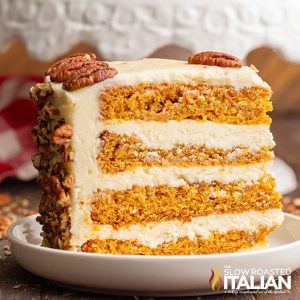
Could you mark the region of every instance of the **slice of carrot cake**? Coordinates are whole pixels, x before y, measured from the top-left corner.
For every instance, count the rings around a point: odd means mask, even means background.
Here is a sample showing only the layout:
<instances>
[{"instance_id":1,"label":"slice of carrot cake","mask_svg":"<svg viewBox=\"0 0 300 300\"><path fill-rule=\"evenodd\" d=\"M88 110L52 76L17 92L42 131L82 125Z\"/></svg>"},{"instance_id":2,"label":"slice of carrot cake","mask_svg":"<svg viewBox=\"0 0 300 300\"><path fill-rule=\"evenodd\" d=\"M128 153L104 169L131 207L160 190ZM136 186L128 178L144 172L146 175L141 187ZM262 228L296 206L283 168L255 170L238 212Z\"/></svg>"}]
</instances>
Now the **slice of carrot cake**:
<instances>
[{"instance_id":1,"label":"slice of carrot cake","mask_svg":"<svg viewBox=\"0 0 300 300\"><path fill-rule=\"evenodd\" d=\"M281 224L283 220L279 193L275 191L275 180L268 172L274 156L272 150L275 144L269 128L271 120L267 113L272 110L270 99L272 93L270 87L258 76L255 67L242 66L240 59L223 53L204 52L193 55L186 61L159 59L107 62L97 61L94 54L77 54L57 62L46 71L45 83L35 85L31 90L32 98L38 101L39 108L38 125L32 130L39 151L33 158L34 165L39 171L38 181L43 191L40 205L38 221L42 224L43 245L56 248L99 253L155 255L183 255L234 252L264 244L269 233Z\"/></svg>"}]
</instances>

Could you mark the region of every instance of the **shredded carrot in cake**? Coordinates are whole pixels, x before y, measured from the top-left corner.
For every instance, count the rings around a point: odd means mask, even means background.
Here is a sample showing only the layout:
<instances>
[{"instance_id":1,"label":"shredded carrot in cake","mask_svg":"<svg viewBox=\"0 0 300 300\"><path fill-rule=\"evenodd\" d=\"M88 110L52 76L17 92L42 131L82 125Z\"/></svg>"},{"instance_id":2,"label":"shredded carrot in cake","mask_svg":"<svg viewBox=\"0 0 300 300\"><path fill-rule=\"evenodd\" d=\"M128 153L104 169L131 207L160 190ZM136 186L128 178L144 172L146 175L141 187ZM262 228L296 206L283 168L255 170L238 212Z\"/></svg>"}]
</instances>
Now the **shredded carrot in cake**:
<instances>
[{"instance_id":1,"label":"shredded carrot in cake","mask_svg":"<svg viewBox=\"0 0 300 300\"><path fill-rule=\"evenodd\" d=\"M268 88L259 87L243 88L239 90L232 86L217 86L199 85L195 86L181 83L167 84L168 83L152 84L144 84L142 83L135 86L119 86L114 88L110 88L102 92L99 98L101 116L105 119L122 119L126 120L133 119L162 121L173 120L193 119L208 120L220 123L241 124L271 124L271 119L265 114L273 109L270 100L271 92Z\"/></svg>"}]
</instances>

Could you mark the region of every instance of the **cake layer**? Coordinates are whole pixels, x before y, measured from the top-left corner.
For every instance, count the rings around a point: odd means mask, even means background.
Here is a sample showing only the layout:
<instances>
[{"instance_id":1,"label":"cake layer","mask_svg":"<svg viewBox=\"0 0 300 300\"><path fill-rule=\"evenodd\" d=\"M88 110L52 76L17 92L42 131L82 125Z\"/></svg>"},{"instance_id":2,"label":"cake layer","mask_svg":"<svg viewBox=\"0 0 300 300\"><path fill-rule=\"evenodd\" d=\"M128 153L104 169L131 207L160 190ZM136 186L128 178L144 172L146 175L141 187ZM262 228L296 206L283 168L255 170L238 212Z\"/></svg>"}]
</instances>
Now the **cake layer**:
<instances>
[{"instance_id":1,"label":"cake layer","mask_svg":"<svg viewBox=\"0 0 300 300\"><path fill-rule=\"evenodd\" d=\"M271 152L272 146L265 146L261 147L254 140L250 147L244 145L243 140L238 141L241 146L236 146L230 149L218 148L213 148L211 144L215 144L221 146L227 142L222 143L223 139L220 137L221 142L209 143L202 142L204 145L200 146L202 141L201 134L199 138L199 145L178 144L168 150L168 141L165 143L161 141L162 148L157 141L153 142L159 148L148 148L138 139L135 134L130 136L126 135L120 135L104 130L100 136L101 142L98 155L98 164L103 173L116 173L124 171L133 170L140 167L147 166L151 167L156 166L178 166L182 167L205 166L228 165L242 165L269 161L273 159L274 154ZM273 140L261 142L266 144L273 145ZM161 135L159 139L163 140L164 136L168 140L169 135ZM151 135L147 135L146 139L154 140ZM176 136L179 139L175 132L172 136ZM215 140L212 137L213 131L211 135L211 140ZM226 135L223 140L226 141ZM247 136L245 132L245 140Z\"/></svg>"},{"instance_id":2,"label":"cake layer","mask_svg":"<svg viewBox=\"0 0 300 300\"><path fill-rule=\"evenodd\" d=\"M194 217L205 216L213 214L218 214L241 213L249 210L262 211L274 208L281 208L280 194L274 191L275 185L275 180L269 175L265 175L264 177L250 185L243 181L239 180L228 184L224 184L217 182L208 183L202 182L198 184L175 187L166 186L146 187L135 186L131 189L122 191L106 190L102 190L94 194L91 210L91 218L95 223L102 224L110 224L117 228L126 225L174 220L189 221Z\"/></svg>"},{"instance_id":3,"label":"cake layer","mask_svg":"<svg viewBox=\"0 0 300 300\"><path fill-rule=\"evenodd\" d=\"M135 224L128 226L123 226L119 228L115 228L111 225L103 225L90 223L86 221L79 224L72 236L73 245L80 246L88 240L92 239L107 240L134 241L138 244L153 248L164 243L174 241L182 237L187 237L192 240L198 235L201 235L203 239L208 239L212 232L226 233L232 230L255 232L262 226L272 228L281 224L283 220L283 214L280 209L270 209L265 211L249 211L238 214L223 214L219 215L215 214L207 216L194 217L187 221L175 220L159 222L150 222L146 224Z\"/></svg>"},{"instance_id":4,"label":"cake layer","mask_svg":"<svg viewBox=\"0 0 300 300\"><path fill-rule=\"evenodd\" d=\"M117 69L118 73L114 78L104 81L101 85L100 108L101 114L104 118L111 119L119 118L126 119L158 120L163 121L173 119L184 119L189 118L211 120L218 122L252 124L267 123L271 121L264 113L272 109L269 99L271 94L271 89L256 73L256 69L247 67L237 68L222 68L213 66L195 65L183 61L154 59L144 59L144 60L125 62L112 62L111 66Z\"/></svg>"},{"instance_id":5,"label":"cake layer","mask_svg":"<svg viewBox=\"0 0 300 300\"><path fill-rule=\"evenodd\" d=\"M82 252L89 252L107 254L119 254L142 255L195 255L221 253L229 253L241 251L250 250L255 247L263 247L267 244L266 237L274 228L270 227L259 227L255 232L247 231L232 230L226 233L212 232L208 239L203 239L201 235L196 235L194 239L190 239L187 237L183 237L171 242L161 244L153 248L139 244L134 241L125 241L113 239L107 240L98 240L92 239L83 244L81 248Z\"/></svg>"},{"instance_id":6,"label":"cake layer","mask_svg":"<svg viewBox=\"0 0 300 300\"><path fill-rule=\"evenodd\" d=\"M132 120L132 119L161 121L191 119L203 120L207 120L219 123L240 124L270 124L271 119L265 114L273 109L270 101L271 93L270 89L263 87L257 87L243 88L239 90L232 86L191 85L182 83L167 83L163 82L155 84L147 84L142 82L134 86L129 85L113 87L101 91L99 95L100 112L103 119L119 119Z\"/></svg>"},{"instance_id":7,"label":"cake layer","mask_svg":"<svg viewBox=\"0 0 300 300\"><path fill-rule=\"evenodd\" d=\"M98 182L94 191L97 189L125 190L130 189L135 185L140 186L151 186L149 187L164 185L168 185L172 187L182 186L181 185L197 183L202 181L210 183L214 181L227 184L237 180L243 180L250 184L254 181L259 180L264 174L270 166L271 162L266 163L259 163L250 165L234 166L208 166L186 167L178 167L174 166L162 167L142 167L138 168L133 171L126 171L114 174L103 174L99 176Z\"/></svg>"}]
</instances>

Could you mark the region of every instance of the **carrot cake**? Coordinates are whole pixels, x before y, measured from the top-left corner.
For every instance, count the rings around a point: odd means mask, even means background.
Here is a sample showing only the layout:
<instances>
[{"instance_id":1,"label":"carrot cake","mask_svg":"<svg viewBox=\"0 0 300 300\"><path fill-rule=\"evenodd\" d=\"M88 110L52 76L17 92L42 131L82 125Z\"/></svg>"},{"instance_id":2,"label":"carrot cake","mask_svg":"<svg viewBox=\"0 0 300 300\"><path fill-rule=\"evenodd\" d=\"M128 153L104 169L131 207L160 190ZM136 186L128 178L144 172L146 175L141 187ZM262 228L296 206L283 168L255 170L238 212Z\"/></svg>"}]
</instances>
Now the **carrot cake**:
<instances>
[{"instance_id":1,"label":"carrot cake","mask_svg":"<svg viewBox=\"0 0 300 300\"><path fill-rule=\"evenodd\" d=\"M271 120L267 113L272 110L271 89L258 75L254 66L242 66L242 62L234 56L217 52L202 52L191 56L187 61L160 59L149 59L109 62L97 61L95 55L90 53L76 54L59 61L47 70L44 83L35 85L31 90L31 97L37 101L39 108L38 123L32 131L38 150L32 161L39 172L38 181L42 189L38 221L42 224L43 246L79 251L112 254L158 255L184 255L235 252L249 249L266 243L268 234L283 222L280 195L275 189L275 180L268 172L274 156L272 150L275 144L269 128Z\"/></svg>"}]
</instances>

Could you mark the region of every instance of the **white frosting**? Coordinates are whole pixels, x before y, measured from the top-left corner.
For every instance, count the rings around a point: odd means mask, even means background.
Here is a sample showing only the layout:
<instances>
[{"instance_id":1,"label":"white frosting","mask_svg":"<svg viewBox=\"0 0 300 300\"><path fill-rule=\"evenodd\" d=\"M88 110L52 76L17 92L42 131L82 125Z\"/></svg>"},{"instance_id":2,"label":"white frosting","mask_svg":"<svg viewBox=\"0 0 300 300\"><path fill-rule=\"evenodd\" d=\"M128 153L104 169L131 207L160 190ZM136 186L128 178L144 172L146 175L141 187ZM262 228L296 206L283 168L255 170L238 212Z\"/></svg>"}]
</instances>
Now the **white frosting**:
<instances>
[{"instance_id":1,"label":"white frosting","mask_svg":"<svg viewBox=\"0 0 300 300\"><path fill-rule=\"evenodd\" d=\"M73 130L72 141L72 147L74 150L74 155L73 172L75 185L74 190L74 198L81 198L92 193L99 185L98 183L100 176L97 160L98 148L100 143L99 139L100 125L98 120L99 116L99 110L98 101L90 101L91 96L96 99L96 91L93 89L80 89L75 93L71 93L61 89L61 84L52 84L56 97L54 100L54 104L58 106L61 114L67 123L71 124Z\"/></svg>"},{"instance_id":2,"label":"white frosting","mask_svg":"<svg viewBox=\"0 0 300 300\"><path fill-rule=\"evenodd\" d=\"M121 61L109 62L110 66L118 70L118 74L113 78L106 80L101 83L103 86L116 85L134 85L141 82L148 83L166 82L167 83L175 83L179 82L194 85L200 84L217 85L231 85L237 88L256 86L261 86L266 88L270 88L256 73L252 68L246 66L239 68L225 68L216 66L212 66L189 64L186 61L150 58L134 61Z\"/></svg>"},{"instance_id":3,"label":"white frosting","mask_svg":"<svg viewBox=\"0 0 300 300\"><path fill-rule=\"evenodd\" d=\"M267 125L237 125L216 123L208 121L187 120L177 121L173 120L165 122L134 120L125 121L123 120L110 120L103 123L103 128L111 132L122 135L130 135L135 134L140 141L148 148L161 149L173 149L177 144L190 145L200 145L209 148L219 148L227 150L240 146L248 147L251 152L258 151L262 146L275 147L273 137Z\"/></svg>"},{"instance_id":4,"label":"white frosting","mask_svg":"<svg viewBox=\"0 0 300 300\"><path fill-rule=\"evenodd\" d=\"M258 181L270 166L272 164L270 163L262 163L244 166L208 166L186 167L178 167L174 166L164 167L142 167L138 168L133 171L126 171L114 174L102 174L98 186L99 188L104 189L123 190L132 188L133 185L144 186L150 186L167 185L175 187L187 184L197 183L202 181L207 182L217 181L226 184L230 183L236 180L244 180L250 185L254 181Z\"/></svg>"},{"instance_id":5,"label":"white frosting","mask_svg":"<svg viewBox=\"0 0 300 300\"><path fill-rule=\"evenodd\" d=\"M56 106L60 109L60 113L67 123L72 125L73 132L72 139L72 147L74 150L74 161L72 165L72 172L74 179L74 187L71 191L71 231L72 233L71 244L73 244L73 236L76 236L80 230L80 226L84 222L82 210L88 211L91 207L83 206L78 202L92 193L99 185L100 174L96 157L97 157L99 142L99 110L97 98L97 91L94 89L80 89L75 93L70 93L62 89L60 84L52 84L55 94L53 101Z\"/></svg>"},{"instance_id":6,"label":"white frosting","mask_svg":"<svg viewBox=\"0 0 300 300\"><path fill-rule=\"evenodd\" d=\"M134 240L139 244L151 247L156 247L165 242L175 241L181 237L187 237L192 240L198 235L201 235L203 239L209 238L211 232L215 231L223 234L231 230L236 230L240 231L244 230L252 232L258 230L260 226L271 227L282 224L284 217L281 209L270 209L265 212L255 211L251 211L238 214L234 214L212 215L192 218L190 222L184 222L177 220L161 222L155 222L144 225L137 224L126 227L122 227L116 230L110 225L97 225L82 223L76 234L73 238L74 245L80 246L89 239L106 239L129 240Z\"/></svg>"}]
</instances>

